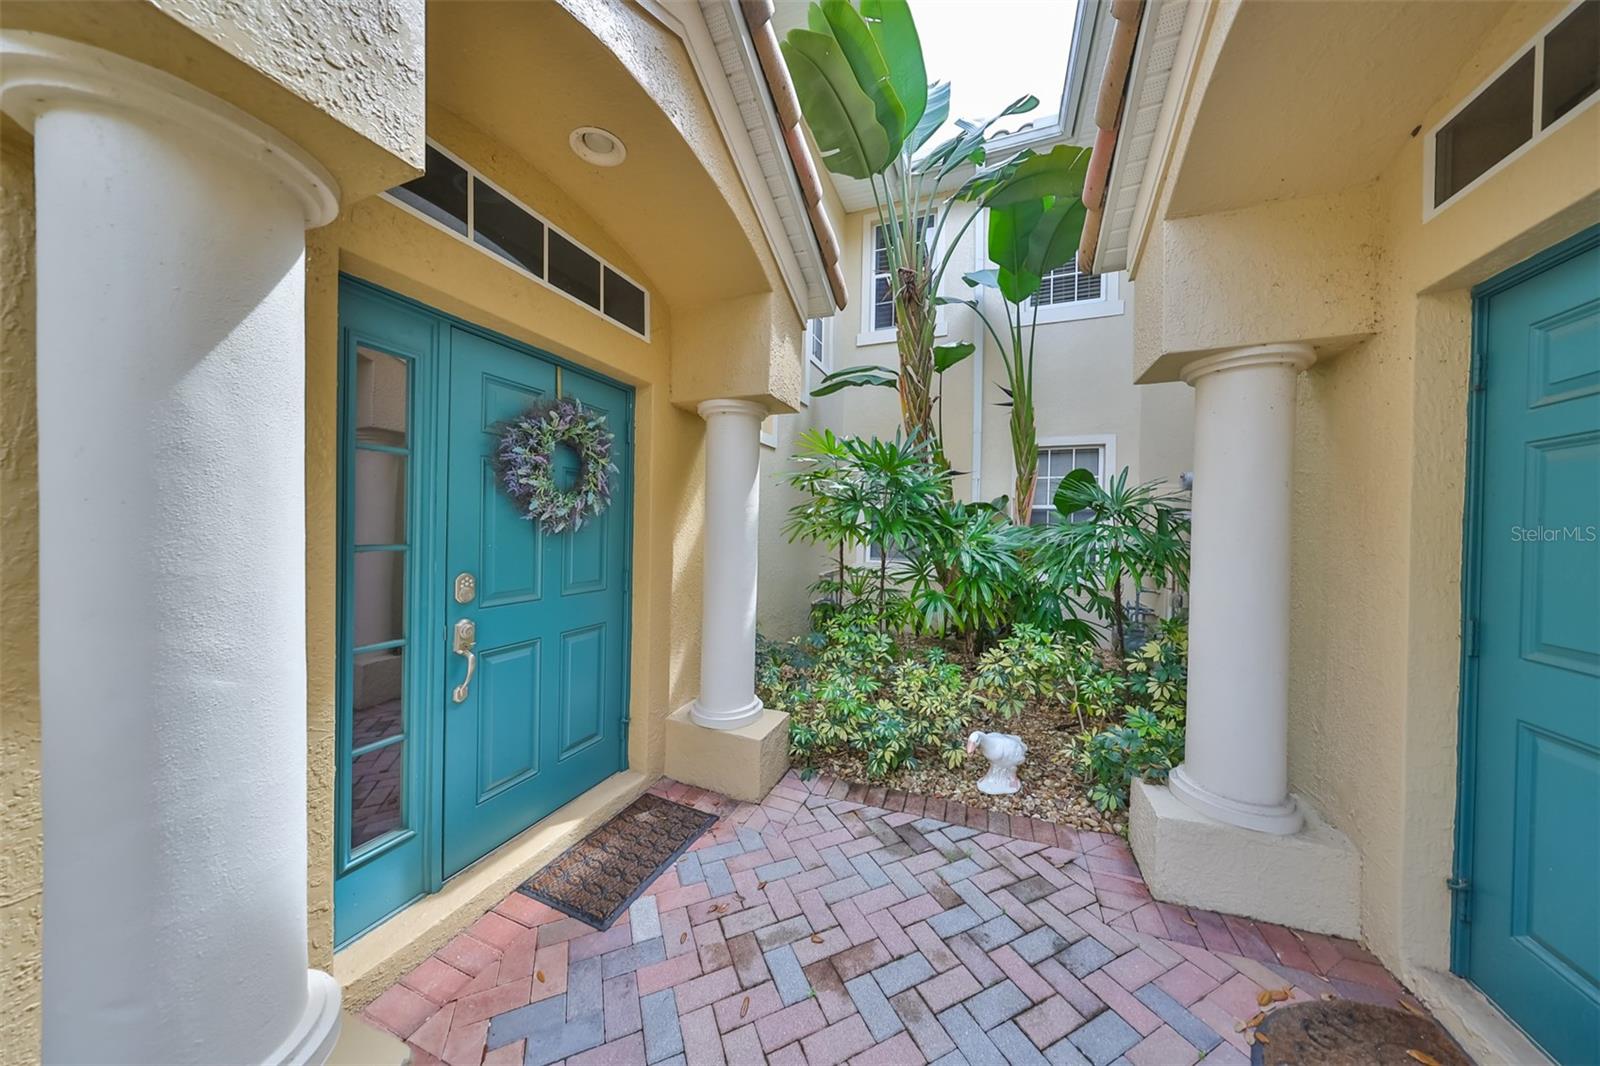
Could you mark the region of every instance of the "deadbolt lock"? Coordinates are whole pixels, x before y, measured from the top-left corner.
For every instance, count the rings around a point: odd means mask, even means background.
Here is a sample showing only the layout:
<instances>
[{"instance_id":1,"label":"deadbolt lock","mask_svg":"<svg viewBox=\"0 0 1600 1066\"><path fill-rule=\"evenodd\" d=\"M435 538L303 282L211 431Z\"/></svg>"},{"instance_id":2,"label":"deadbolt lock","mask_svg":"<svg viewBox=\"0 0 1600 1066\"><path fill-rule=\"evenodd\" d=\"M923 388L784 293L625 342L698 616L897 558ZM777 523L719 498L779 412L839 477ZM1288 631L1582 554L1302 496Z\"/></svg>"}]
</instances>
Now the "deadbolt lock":
<instances>
[{"instance_id":1,"label":"deadbolt lock","mask_svg":"<svg viewBox=\"0 0 1600 1066\"><path fill-rule=\"evenodd\" d=\"M463 605L472 602L475 597L475 579L470 573L462 572L456 576L454 583L454 597L456 602Z\"/></svg>"}]
</instances>

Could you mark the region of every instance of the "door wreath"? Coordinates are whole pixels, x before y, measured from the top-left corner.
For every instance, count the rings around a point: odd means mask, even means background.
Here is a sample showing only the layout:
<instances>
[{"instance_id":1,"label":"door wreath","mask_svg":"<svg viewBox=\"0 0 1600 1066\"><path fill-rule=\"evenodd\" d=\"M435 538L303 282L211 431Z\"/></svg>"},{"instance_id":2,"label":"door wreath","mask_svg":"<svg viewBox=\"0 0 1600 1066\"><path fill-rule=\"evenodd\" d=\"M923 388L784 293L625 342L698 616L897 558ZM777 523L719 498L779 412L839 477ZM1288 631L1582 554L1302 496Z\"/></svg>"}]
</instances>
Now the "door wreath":
<instances>
[{"instance_id":1,"label":"door wreath","mask_svg":"<svg viewBox=\"0 0 1600 1066\"><path fill-rule=\"evenodd\" d=\"M543 531L551 534L580 529L588 520L603 512L610 503L611 475L618 470L611 457L614 438L602 414L586 409L576 398L564 397L537 403L503 426L496 453L503 487L508 496L525 512L524 517L539 524ZM576 482L565 490L556 483L554 460L558 446L568 445L578 456L579 465Z\"/></svg>"}]
</instances>

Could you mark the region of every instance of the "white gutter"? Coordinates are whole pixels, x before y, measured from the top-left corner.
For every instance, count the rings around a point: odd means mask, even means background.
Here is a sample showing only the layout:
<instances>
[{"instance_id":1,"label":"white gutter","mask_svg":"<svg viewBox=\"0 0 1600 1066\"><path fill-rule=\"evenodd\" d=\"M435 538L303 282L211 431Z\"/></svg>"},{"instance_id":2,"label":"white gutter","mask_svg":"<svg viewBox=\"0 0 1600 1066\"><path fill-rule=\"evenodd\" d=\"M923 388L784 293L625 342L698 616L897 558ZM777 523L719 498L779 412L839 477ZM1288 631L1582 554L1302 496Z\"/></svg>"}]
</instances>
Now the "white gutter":
<instances>
[{"instance_id":1,"label":"white gutter","mask_svg":"<svg viewBox=\"0 0 1600 1066\"><path fill-rule=\"evenodd\" d=\"M974 320L977 327L974 340L974 351L971 357L973 366L972 437L973 441L969 479L972 502L982 501L983 414L985 381L984 374L984 360L986 332L975 311Z\"/></svg>"}]
</instances>

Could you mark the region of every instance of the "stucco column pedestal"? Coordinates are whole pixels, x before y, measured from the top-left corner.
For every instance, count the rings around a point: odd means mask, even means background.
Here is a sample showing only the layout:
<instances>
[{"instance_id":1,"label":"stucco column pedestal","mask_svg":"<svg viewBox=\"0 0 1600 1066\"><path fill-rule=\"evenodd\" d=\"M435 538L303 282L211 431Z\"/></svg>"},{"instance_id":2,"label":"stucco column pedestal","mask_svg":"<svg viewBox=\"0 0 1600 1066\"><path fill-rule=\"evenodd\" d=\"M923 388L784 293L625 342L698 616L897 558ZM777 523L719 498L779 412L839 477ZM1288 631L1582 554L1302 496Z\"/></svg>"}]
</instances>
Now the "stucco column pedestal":
<instances>
[{"instance_id":1,"label":"stucco column pedestal","mask_svg":"<svg viewBox=\"0 0 1600 1066\"><path fill-rule=\"evenodd\" d=\"M1296 376L1316 358L1307 344L1270 344L1227 351L1191 362L1182 376L1196 391L1189 637L1189 679L1185 758L1164 787L1139 786L1133 797L1129 838L1156 897L1350 936L1357 931L1358 859L1346 839L1308 812L1289 790L1287 770L1291 498Z\"/></svg>"},{"instance_id":2,"label":"stucco column pedestal","mask_svg":"<svg viewBox=\"0 0 1600 1066\"><path fill-rule=\"evenodd\" d=\"M334 217L337 196L324 170L274 131L184 82L112 54L43 35L5 32L0 107L33 133L37 206L37 347L43 818L44 822L43 1059L48 1062L322 1063L340 1034L340 988L328 974L307 968L305 532L304 528L304 231Z\"/></svg>"},{"instance_id":3,"label":"stucco column pedestal","mask_svg":"<svg viewBox=\"0 0 1600 1066\"><path fill-rule=\"evenodd\" d=\"M706 420L705 505L700 696L669 718L667 728L667 774L673 778L748 800L759 800L787 767L787 715L766 710L755 692L755 655L758 545L760 426L766 412L760 404L735 398L703 401L697 411Z\"/></svg>"}]
</instances>

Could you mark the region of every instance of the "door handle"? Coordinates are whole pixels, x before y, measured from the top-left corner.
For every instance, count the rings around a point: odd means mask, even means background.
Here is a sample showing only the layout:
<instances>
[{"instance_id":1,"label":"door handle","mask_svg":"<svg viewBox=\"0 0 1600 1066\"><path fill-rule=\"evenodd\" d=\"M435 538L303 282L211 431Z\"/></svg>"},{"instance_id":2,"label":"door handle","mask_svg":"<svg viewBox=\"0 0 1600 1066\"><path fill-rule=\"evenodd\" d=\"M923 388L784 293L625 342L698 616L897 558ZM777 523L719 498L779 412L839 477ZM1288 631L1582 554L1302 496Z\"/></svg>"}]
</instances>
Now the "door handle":
<instances>
[{"instance_id":1,"label":"door handle","mask_svg":"<svg viewBox=\"0 0 1600 1066\"><path fill-rule=\"evenodd\" d=\"M457 621L454 628L453 651L466 658L467 665L466 676L462 683L453 690L453 701L458 704L464 702L468 697L469 688L474 674L476 664L475 645L476 625L471 619L462 619Z\"/></svg>"}]
</instances>

